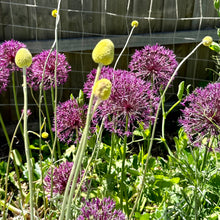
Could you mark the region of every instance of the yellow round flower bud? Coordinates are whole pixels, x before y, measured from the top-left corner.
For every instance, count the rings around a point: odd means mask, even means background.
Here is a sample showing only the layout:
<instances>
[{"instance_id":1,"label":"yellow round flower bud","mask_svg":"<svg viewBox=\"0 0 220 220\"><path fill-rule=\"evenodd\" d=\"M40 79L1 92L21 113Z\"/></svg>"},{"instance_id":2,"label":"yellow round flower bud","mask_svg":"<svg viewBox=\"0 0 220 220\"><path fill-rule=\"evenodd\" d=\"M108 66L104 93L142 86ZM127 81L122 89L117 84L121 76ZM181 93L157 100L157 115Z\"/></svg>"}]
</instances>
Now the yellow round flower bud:
<instances>
[{"instance_id":1,"label":"yellow round flower bud","mask_svg":"<svg viewBox=\"0 0 220 220\"><path fill-rule=\"evenodd\" d=\"M112 85L110 81L107 79L103 78L103 79L98 80L95 84L93 88L93 92L95 96L99 99L103 100L107 100L109 97L111 93L111 89Z\"/></svg>"},{"instance_id":2,"label":"yellow round flower bud","mask_svg":"<svg viewBox=\"0 0 220 220\"><path fill-rule=\"evenodd\" d=\"M15 62L17 66L21 68L28 67L32 64L32 56L29 50L25 48L20 48L17 52L15 58Z\"/></svg>"},{"instance_id":3,"label":"yellow round flower bud","mask_svg":"<svg viewBox=\"0 0 220 220\"><path fill-rule=\"evenodd\" d=\"M95 63L99 63L104 65L108 65L112 63L114 58L114 46L113 42L109 39L104 39L98 42L98 43L93 50L92 54L92 58Z\"/></svg>"},{"instance_id":4,"label":"yellow round flower bud","mask_svg":"<svg viewBox=\"0 0 220 220\"><path fill-rule=\"evenodd\" d=\"M57 17L57 9L54 9L51 14L53 17Z\"/></svg>"},{"instance_id":5,"label":"yellow round flower bud","mask_svg":"<svg viewBox=\"0 0 220 220\"><path fill-rule=\"evenodd\" d=\"M137 20L133 20L135 21L132 21L131 26L136 28L137 26L138 28L139 22Z\"/></svg>"},{"instance_id":6,"label":"yellow round flower bud","mask_svg":"<svg viewBox=\"0 0 220 220\"><path fill-rule=\"evenodd\" d=\"M43 132L41 135L43 139L44 137L44 139L48 138L49 134L47 132Z\"/></svg>"},{"instance_id":7,"label":"yellow round flower bud","mask_svg":"<svg viewBox=\"0 0 220 220\"><path fill-rule=\"evenodd\" d=\"M203 38L202 42L204 46L210 46L212 44L213 40L211 36L207 36Z\"/></svg>"}]
</instances>

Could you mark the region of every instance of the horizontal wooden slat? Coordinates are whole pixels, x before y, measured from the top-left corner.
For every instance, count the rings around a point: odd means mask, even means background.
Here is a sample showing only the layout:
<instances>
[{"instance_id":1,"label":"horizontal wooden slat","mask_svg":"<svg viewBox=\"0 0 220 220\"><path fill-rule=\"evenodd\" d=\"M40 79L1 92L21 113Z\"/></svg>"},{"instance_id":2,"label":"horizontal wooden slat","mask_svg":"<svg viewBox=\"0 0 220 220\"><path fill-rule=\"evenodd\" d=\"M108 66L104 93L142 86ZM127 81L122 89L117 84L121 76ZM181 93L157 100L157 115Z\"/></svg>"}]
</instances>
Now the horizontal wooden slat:
<instances>
[{"instance_id":1,"label":"horizontal wooden slat","mask_svg":"<svg viewBox=\"0 0 220 220\"><path fill-rule=\"evenodd\" d=\"M149 34L133 35L130 40L128 47L141 47L146 45L150 43L155 44L157 43L161 45L180 44L189 43L193 43L201 41L203 37L208 35L213 37L213 39L217 38L216 29L212 29L210 30L200 30L199 32L195 30L191 31L180 31L175 33L175 37L173 32L163 33L155 33ZM59 51L63 52L78 51L92 50L96 44L99 40L104 39L101 37L89 37L85 38L62 39L58 40ZM40 51L50 49L54 41L55 40L41 40L39 41L23 41L27 46L32 53L39 53ZM104 37L111 39L114 43L116 48L122 48L127 40L128 35L108 35Z\"/></svg>"}]
</instances>

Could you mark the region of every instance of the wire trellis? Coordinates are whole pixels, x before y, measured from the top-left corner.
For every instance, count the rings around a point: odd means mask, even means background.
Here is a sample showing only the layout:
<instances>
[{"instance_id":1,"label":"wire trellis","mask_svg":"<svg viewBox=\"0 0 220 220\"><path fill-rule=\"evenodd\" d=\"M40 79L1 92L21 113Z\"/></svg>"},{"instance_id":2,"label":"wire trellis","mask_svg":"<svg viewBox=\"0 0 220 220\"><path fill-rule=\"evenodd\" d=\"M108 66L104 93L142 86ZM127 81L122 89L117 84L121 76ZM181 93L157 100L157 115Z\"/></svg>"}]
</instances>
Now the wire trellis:
<instances>
[{"instance_id":1,"label":"wire trellis","mask_svg":"<svg viewBox=\"0 0 220 220\"><path fill-rule=\"evenodd\" d=\"M64 0L61 2L60 15L61 19L58 32L59 49L66 54L68 61L72 68L68 82L62 87L58 88L59 94L58 101L63 101L69 98L72 92L76 97L86 79L86 75L96 66L91 59L91 51L100 38L111 38L115 44L116 49L115 55L116 59L122 48L131 29L130 24L132 20L139 20L139 26L135 30L128 45L119 63L118 68L127 69L130 58L134 51L148 44L155 44L156 42L172 49L177 56L179 63L205 35L211 35L214 40L218 40L216 32L216 27L220 26L220 19L214 8L212 0L132 0ZM27 44L28 47L33 54L39 53L39 51L49 49L54 38L55 19L51 16L51 12L57 7L57 0L6 0L0 2L0 41L15 39ZM170 97L175 95L179 82L183 80L193 85L193 87L210 82L210 77L205 70L207 66L210 69L215 67L215 62L211 60L212 52L206 48L200 48L188 61L178 74L175 85L169 92ZM14 104L10 97L10 95L13 86L9 85L8 91L0 95L0 110L7 106L11 108ZM17 85L18 95L21 87L19 76ZM22 106L22 99L20 99L19 105ZM30 106L34 105L34 103L30 103Z\"/></svg>"}]
</instances>

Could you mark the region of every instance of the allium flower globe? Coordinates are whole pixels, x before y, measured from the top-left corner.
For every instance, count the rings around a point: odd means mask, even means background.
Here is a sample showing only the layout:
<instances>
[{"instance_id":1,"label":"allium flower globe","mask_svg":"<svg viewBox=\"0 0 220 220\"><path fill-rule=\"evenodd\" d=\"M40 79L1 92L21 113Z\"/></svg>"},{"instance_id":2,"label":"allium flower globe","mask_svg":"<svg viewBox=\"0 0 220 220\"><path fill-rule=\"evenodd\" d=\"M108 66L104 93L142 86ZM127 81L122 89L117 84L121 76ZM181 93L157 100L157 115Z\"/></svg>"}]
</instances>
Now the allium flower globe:
<instances>
[{"instance_id":1,"label":"allium flower globe","mask_svg":"<svg viewBox=\"0 0 220 220\"><path fill-rule=\"evenodd\" d=\"M204 88L198 88L194 90L194 92L186 97L182 104L185 108L182 111L182 116L179 120L180 124L182 125L190 140L195 146L200 146L202 141L205 137L209 138L211 135L217 137L220 133L220 83L210 83Z\"/></svg>"},{"instance_id":2,"label":"allium flower globe","mask_svg":"<svg viewBox=\"0 0 220 220\"><path fill-rule=\"evenodd\" d=\"M21 48L26 48L26 45L18 41L12 40L8 40L10 41L6 41L0 45L0 64L2 67L2 61L4 66L6 61L7 67L10 71L11 72L15 71L19 71L20 70L15 63L15 58L17 51Z\"/></svg>"},{"instance_id":3,"label":"allium flower globe","mask_svg":"<svg viewBox=\"0 0 220 220\"><path fill-rule=\"evenodd\" d=\"M74 162L63 162L58 166L60 167L55 167L53 170L53 195L57 195L58 194L62 195L64 193L68 180L70 174L72 169L73 163ZM48 197L50 197L51 185L51 169L49 169L44 179L44 186L45 190L48 194ZM87 190L86 184L84 182L81 187L82 192ZM83 170L78 178L77 183L79 183L81 179L81 177L84 173L84 171Z\"/></svg>"},{"instance_id":4,"label":"allium flower globe","mask_svg":"<svg viewBox=\"0 0 220 220\"><path fill-rule=\"evenodd\" d=\"M146 129L154 120L154 114L157 108L159 101L159 97L154 97L154 92L151 88L151 84L141 79L136 77L135 74L124 70L115 70L109 67L103 67L101 71L100 78L104 78L109 79L112 83L112 87L111 94L108 100L102 101L98 107L96 112L93 118L93 122L96 123L102 120L102 118L105 118L104 123L105 128L109 131L116 133L120 135L130 135L136 127L138 122L143 122ZM84 86L84 91L88 97L90 96L95 75L96 70L92 70L90 74L88 74L88 79ZM128 129L126 132L126 118L128 118Z\"/></svg>"},{"instance_id":5,"label":"allium flower globe","mask_svg":"<svg viewBox=\"0 0 220 220\"><path fill-rule=\"evenodd\" d=\"M147 80L153 83L156 90L159 91L160 88L164 89L178 65L177 60L176 62L176 57L172 50L167 49L164 47L157 44L152 46L148 45L144 47L144 48L140 50L136 50L136 51L133 55L129 65L130 70L134 72L140 77L145 80Z\"/></svg>"},{"instance_id":6,"label":"allium flower globe","mask_svg":"<svg viewBox=\"0 0 220 220\"><path fill-rule=\"evenodd\" d=\"M77 220L85 220L89 219L102 220L125 220L125 215L121 210L117 210L115 207L115 203L112 199L108 198L104 198L104 199L100 201L99 198L95 198L90 202L86 202L85 206L81 208L81 215L78 216Z\"/></svg>"},{"instance_id":7,"label":"allium flower globe","mask_svg":"<svg viewBox=\"0 0 220 220\"><path fill-rule=\"evenodd\" d=\"M20 48L25 48L26 46L26 45L18 41L12 40L8 40L10 41L6 41L0 45L0 93L4 90L6 90L6 88L9 82L9 77L11 73L16 71L20 71L20 70L15 63L15 56L17 52Z\"/></svg>"},{"instance_id":8,"label":"allium flower globe","mask_svg":"<svg viewBox=\"0 0 220 220\"><path fill-rule=\"evenodd\" d=\"M59 104L57 107L57 130L58 134L57 135L60 141L65 142L68 144L73 141L74 137L75 137L76 133L80 135L80 132L83 128L85 124L85 107L80 107L75 99L71 99ZM52 129L55 130L55 128Z\"/></svg>"},{"instance_id":9,"label":"allium flower globe","mask_svg":"<svg viewBox=\"0 0 220 220\"><path fill-rule=\"evenodd\" d=\"M38 90L41 82L42 81L44 66L47 58L50 51L48 50L44 51L37 55L33 57L33 59L31 67L27 69L27 81L31 87L35 90ZM55 51L56 50L52 51L46 64L46 66L43 81L43 89L46 90L50 89L51 87L55 87L55 77L54 79L55 73L55 66L56 56L57 52ZM66 60L66 58L64 54L58 53L57 66L57 86L59 86L63 84L67 81L68 76L68 72L72 71L70 66Z\"/></svg>"}]
</instances>

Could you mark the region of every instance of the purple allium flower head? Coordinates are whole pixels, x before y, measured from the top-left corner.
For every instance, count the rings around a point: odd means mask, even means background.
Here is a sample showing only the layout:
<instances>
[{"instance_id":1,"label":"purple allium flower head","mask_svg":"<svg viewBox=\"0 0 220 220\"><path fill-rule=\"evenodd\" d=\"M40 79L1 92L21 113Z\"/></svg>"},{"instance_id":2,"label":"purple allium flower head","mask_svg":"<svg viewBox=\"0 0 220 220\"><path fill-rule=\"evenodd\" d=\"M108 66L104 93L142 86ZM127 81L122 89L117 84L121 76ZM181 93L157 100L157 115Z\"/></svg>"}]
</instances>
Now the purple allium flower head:
<instances>
[{"instance_id":1,"label":"purple allium flower head","mask_svg":"<svg viewBox=\"0 0 220 220\"><path fill-rule=\"evenodd\" d=\"M74 135L77 133L79 135L85 124L85 107L80 107L75 99L71 99L57 105L57 110L57 135L60 141L65 142L68 144L73 141ZM52 129L55 130L55 128Z\"/></svg>"},{"instance_id":2,"label":"purple allium flower head","mask_svg":"<svg viewBox=\"0 0 220 220\"><path fill-rule=\"evenodd\" d=\"M0 45L0 64L1 66L3 61L4 63L6 60L7 66L7 68L11 71L9 72L18 71L21 69L17 67L15 63L15 56L17 52L20 48L26 48L26 45L18 41L16 41L12 39L13 40L6 41Z\"/></svg>"},{"instance_id":3,"label":"purple allium flower head","mask_svg":"<svg viewBox=\"0 0 220 220\"><path fill-rule=\"evenodd\" d=\"M220 83L210 83L204 88L198 88L194 90L194 92L186 97L182 104L185 108L182 111L183 115L179 120L180 124L182 125L190 140L195 146L200 146L202 139L206 137L210 138L210 135L217 136L220 134L220 129L219 131L220 125Z\"/></svg>"},{"instance_id":4,"label":"purple allium flower head","mask_svg":"<svg viewBox=\"0 0 220 220\"><path fill-rule=\"evenodd\" d=\"M108 198L104 198L104 199L100 201L99 198L94 199L90 202L86 202L85 206L81 208L81 214L82 215L78 216L77 220L85 220L89 219L104 220L125 220L125 215L121 210L117 210L115 207L115 203L110 197Z\"/></svg>"},{"instance_id":5,"label":"purple allium flower head","mask_svg":"<svg viewBox=\"0 0 220 220\"><path fill-rule=\"evenodd\" d=\"M139 78L137 78L135 74L124 70L113 70L113 68L103 67L101 71L100 78L105 78L110 80L112 84L112 89L111 94L108 100L102 101L99 105L95 114L93 118L94 123L96 123L104 118L104 124L105 128L109 131L114 132L120 135L131 135L132 131L136 128L138 122L143 122L146 129L154 120L154 114L159 102L159 97L154 96L154 92L151 88L151 84ZM95 75L96 70L92 70L90 74L88 74L88 80L84 86L84 92L89 96L90 96ZM126 118L128 118L128 130L125 132L126 122Z\"/></svg>"},{"instance_id":6,"label":"purple allium flower head","mask_svg":"<svg viewBox=\"0 0 220 220\"><path fill-rule=\"evenodd\" d=\"M164 89L178 65L177 60L176 62L176 57L172 50L167 49L164 47L157 44L152 46L148 45L144 47L144 48L140 50L136 50L134 54L133 55L128 67L130 68L130 70L134 72L140 77L151 82L153 81L155 87L158 92L161 87Z\"/></svg>"},{"instance_id":7,"label":"purple allium flower head","mask_svg":"<svg viewBox=\"0 0 220 220\"><path fill-rule=\"evenodd\" d=\"M15 56L17 52L20 48L25 48L26 46L26 45L18 41L16 41L12 39L13 40L6 41L0 45L0 94L1 92L1 91L6 90L6 88L9 82L9 78L10 74L11 73L15 71L20 71L20 68L17 67L15 63Z\"/></svg>"},{"instance_id":8,"label":"purple allium flower head","mask_svg":"<svg viewBox=\"0 0 220 220\"><path fill-rule=\"evenodd\" d=\"M42 80L43 72L45 63L50 51L49 50L45 51L44 51L37 55L33 57L33 59L31 67L27 69L27 81L34 90L38 90L41 82ZM54 77L55 71L56 51L52 51L47 62L44 75L43 84L43 89L46 90L50 89L51 87L55 87L55 81ZM66 60L66 58L64 54L58 53L57 66L57 86L64 84L67 80L68 76L68 72L72 71L70 66Z\"/></svg>"},{"instance_id":9,"label":"purple allium flower head","mask_svg":"<svg viewBox=\"0 0 220 220\"><path fill-rule=\"evenodd\" d=\"M66 185L67 185L68 179L71 172L72 166L73 166L73 162L63 162L58 166L60 167L55 167L53 170L53 195L60 194L60 195L64 193ZM51 185L51 169L49 169L44 179L44 186L45 190L48 194L49 198L50 197ZM84 182L81 187L82 192L87 190L86 184ZM84 174L84 170L82 170L79 177L78 178L77 183L79 183L81 179L80 176L82 176Z\"/></svg>"}]
</instances>

